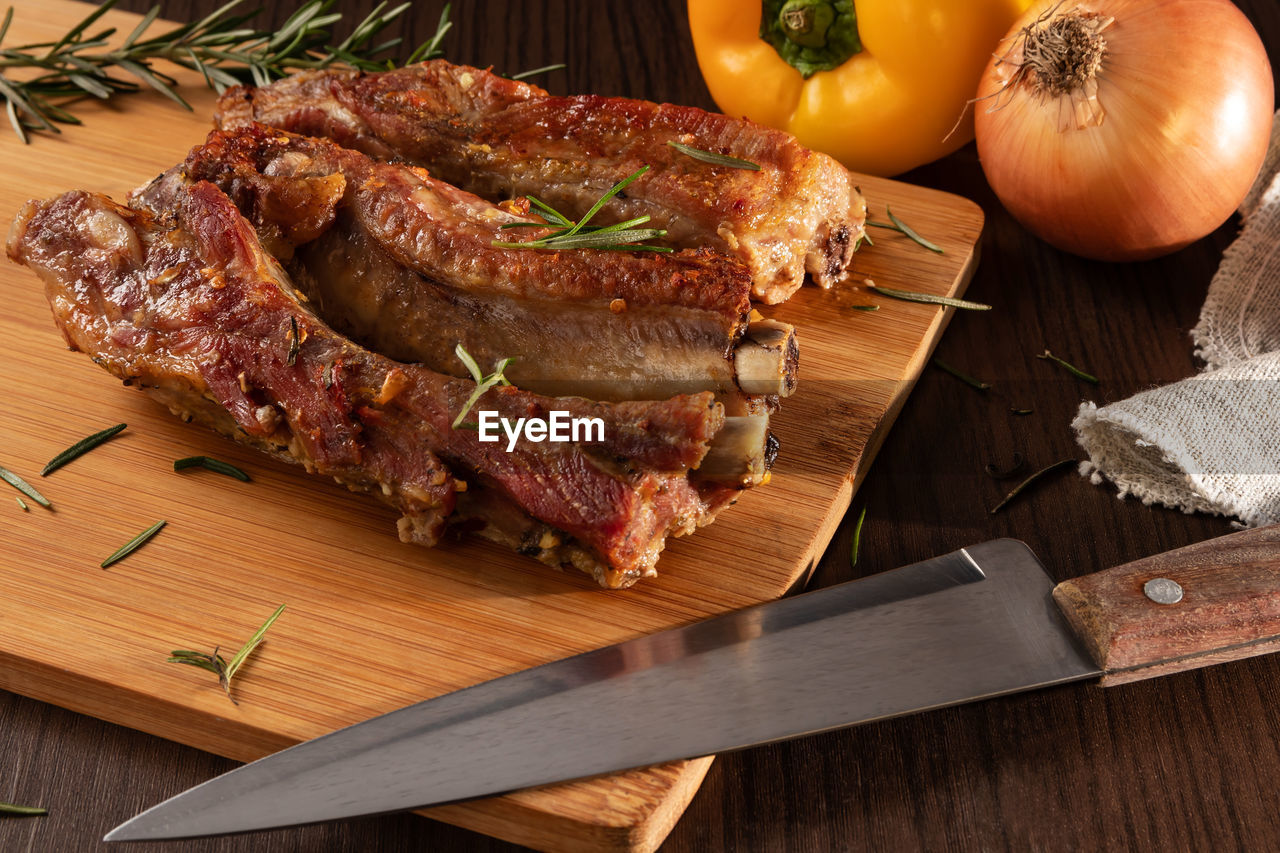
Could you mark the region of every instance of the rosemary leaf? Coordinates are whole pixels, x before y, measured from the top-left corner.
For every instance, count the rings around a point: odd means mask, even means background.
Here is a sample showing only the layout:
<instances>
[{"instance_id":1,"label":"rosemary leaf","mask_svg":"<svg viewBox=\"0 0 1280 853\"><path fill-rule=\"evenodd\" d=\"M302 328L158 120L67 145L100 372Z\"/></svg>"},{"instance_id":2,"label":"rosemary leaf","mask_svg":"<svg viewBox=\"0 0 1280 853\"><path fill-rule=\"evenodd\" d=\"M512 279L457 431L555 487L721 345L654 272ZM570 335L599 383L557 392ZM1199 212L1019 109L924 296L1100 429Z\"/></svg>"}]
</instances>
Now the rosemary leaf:
<instances>
[{"instance_id":1,"label":"rosemary leaf","mask_svg":"<svg viewBox=\"0 0 1280 853\"><path fill-rule=\"evenodd\" d=\"M1045 353L1035 356L1039 359L1049 361L1058 365L1065 369L1073 375L1082 380L1096 385L1101 383L1097 377L1082 370L1062 359L1054 355L1047 349L1043 352Z\"/></svg>"},{"instance_id":2,"label":"rosemary leaf","mask_svg":"<svg viewBox=\"0 0 1280 853\"><path fill-rule=\"evenodd\" d=\"M250 482L251 478L246 472L236 466L212 457L198 455L175 460L173 466L174 472L195 467L202 467L214 472L229 476L244 482Z\"/></svg>"},{"instance_id":3,"label":"rosemary leaf","mask_svg":"<svg viewBox=\"0 0 1280 853\"><path fill-rule=\"evenodd\" d=\"M510 357L502 360L495 366L495 371L488 376L483 376L479 366L460 343L455 348L455 353L464 364L476 383L476 387L465 402L451 426L454 430L464 425L464 419L471 409L485 393L498 384L507 385L511 384L504 375L504 371L514 359Z\"/></svg>"},{"instance_id":4,"label":"rosemary leaf","mask_svg":"<svg viewBox=\"0 0 1280 853\"><path fill-rule=\"evenodd\" d=\"M29 512L29 508L25 501L23 500L21 496L14 496L18 506L25 512Z\"/></svg>"},{"instance_id":5,"label":"rosemary leaf","mask_svg":"<svg viewBox=\"0 0 1280 853\"><path fill-rule=\"evenodd\" d=\"M4 480L24 495L43 507L50 508L52 503L32 486L16 474L0 466L0 479Z\"/></svg>"},{"instance_id":6,"label":"rosemary leaf","mask_svg":"<svg viewBox=\"0 0 1280 853\"><path fill-rule=\"evenodd\" d=\"M1012 414L1020 416L1026 416L1032 414L1034 410L1030 408L1011 408L1010 410Z\"/></svg>"},{"instance_id":7,"label":"rosemary leaf","mask_svg":"<svg viewBox=\"0 0 1280 853\"><path fill-rule=\"evenodd\" d=\"M515 80L523 80L541 74L563 69L567 67L564 63L558 63L531 69L510 75L508 79Z\"/></svg>"},{"instance_id":8,"label":"rosemary leaf","mask_svg":"<svg viewBox=\"0 0 1280 853\"><path fill-rule=\"evenodd\" d=\"M126 423L120 423L81 439L52 458L41 471L41 476L47 476L54 471L82 455L104 443L126 428Z\"/></svg>"},{"instance_id":9,"label":"rosemary leaf","mask_svg":"<svg viewBox=\"0 0 1280 853\"><path fill-rule=\"evenodd\" d=\"M859 558L860 550L860 542L861 534L867 511L865 505L860 513L854 528L850 559L850 563L851 567L856 567Z\"/></svg>"},{"instance_id":10,"label":"rosemary leaf","mask_svg":"<svg viewBox=\"0 0 1280 853\"><path fill-rule=\"evenodd\" d=\"M334 45L331 30L343 17L332 9L335 0L308 0L276 31L254 29L245 25L261 11L234 13L241 0L232 0L198 21L147 36L159 15L159 7L149 10L114 50L107 43L116 30L107 28L89 35L88 30L116 1L107 0L56 41L20 45L0 49L0 64L6 69L36 69L40 73L15 81L0 75L0 93L15 133L26 143L30 128L59 132L53 121L78 123L64 105L50 104L47 98L75 98L85 93L104 99L150 87L190 110L174 79L156 68L154 63L165 60L200 72L206 84L220 92L235 84L251 81L262 86L295 70L324 68L340 64L363 70L376 70L392 64L376 57L400 44L398 37L375 43L376 36L409 7L409 2L388 10L384 1L359 23L344 41ZM447 4L432 38L411 53L410 62L441 56L440 45L450 26ZM6 34L14 13L10 9L0 26L0 39ZM118 68L142 83L112 77L108 72Z\"/></svg>"},{"instance_id":11,"label":"rosemary leaf","mask_svg":"<svg viewBox=\"0 0 1280 853\"><path fill-rule=\"evenodd\" d=\"M1020 453L1014 452L1011 464L1008 468L1001 468L994 463L988 463L984 469L987 474L996 479L1006 479L1020 473L1026 464L1025 457Z\"/></svg>"},{"instance_id":12,"label":"rosemary leaf","mask_svg":"<svg viewBox=\"0 0 1280 853\"><path fill-rule=\"evenodd\" d=\"M894 289L872 284L866 286L873 292L899 300L939 305L961 309L982 311L991 310L991 305L939 295Z\"/></svg>"},{"instance_id":13,"label":"rosemary leaf","mask_svg":"<svg viewBox=\"0 0 1280 853\"><path fill-rule=\"evenodd\" d=\"M105 569L129 555L139 548L157 534L166 524L166 520L161 520L139 534L106 559L100 564L101 568Z\"/></svg>"},{"instance_id":14,"label":"rosemary leaf","mask_svg":"<svg viewBox=\"0 0 1280 853\"><path fill-rule=\"evenodd\" d=\"M229 696L229 683L250 654L261 644L267 631L285 610L286 604L281 604L254 634L250 639L232 658L226 665L225 679L228 683L226 688Z\"/></svg>"},{"instance_id":15,"label":"rosemary leaf","mask_svg":"<svg viewBox=\"0 0 1280 853\"><path fill-rule=\"evenodd\" d=\"M918 244L938 254L944 253L943 248L924 238L899 218L886 206L886 211L890 219L889 224L870 220L865 221L865 226L881 228L900 232Z\"/></svg>"},{"instance_id":16,"label":"rosemary leaf","mask_svg":"<svg viewBox=\"0 0 1280 853\"><path fill-rule=\"evenodd\" d=\"M991 387L989 383L978 379L968 374L963 372L938 358L936 356L933 360L934 365L968 385L979 391L986 391Z\"/></svg>"},{"instance_id":17,"label":"rosemary leaf","mask_svg":"<svg viewBox=\"0 0 1280 853\"><path fill-rule=\"evenodd\" d=\"M1048 475L1066 467L1078 465L1080 460L1069 458L1061 460L1046 467L1031 475L1012 490L1006 496L997 506L988 512L993 515L999 512L1032 485Z\"/></svg>"},{"instance_id":18,"label":"rosemary leaf","mask_svg":"<svg viewBox=\"0 0 1280 853\"><path fill-rule=\"evenodd\" d=\"M715 165L754 171L759 171L762 166L751 161L690 146L672 140L668 140L667 145L688 156L700 161Z\"/></svg>"},{"instance_id":19,"label":"rosemary leaf","mask_svg":"<svg viewBox=\"0 0 1280 853\"><path fill-rule=\"evenodd\" d=\"M0 802L0 816L12 816L16 817L25 816L39 816L47 814L47 810L39 807L25 806L4 802Z\"/></svg>"},{"instance_id":20,"label":"rosemary leaf","mask_svg":"<svg viewBox=\"0 0 1280 853\"><path fill-rule=\"evenodd\" d=\"M210 672L218 677L220 686L226 695L234 704L239 704L231 694L231 681L245 661L262 642L267 631L285 610L286 604L281 604L235 655L228 662L219 652L220 647L215 647L213 653L204 653L191 650L173 650L166 662L190 665Z\"/></svg>"},{"instance_id":21,"label":"rosemary leaf","mask_svg":"<svg viewBox=\"0 0 1280 853\"><path fill-rule=\"evenodd\" d=\"M857 305L846 306L852 310L861 311L879 311L881 306L877 304L861 304Z\"/></svg>"}]
</instances>

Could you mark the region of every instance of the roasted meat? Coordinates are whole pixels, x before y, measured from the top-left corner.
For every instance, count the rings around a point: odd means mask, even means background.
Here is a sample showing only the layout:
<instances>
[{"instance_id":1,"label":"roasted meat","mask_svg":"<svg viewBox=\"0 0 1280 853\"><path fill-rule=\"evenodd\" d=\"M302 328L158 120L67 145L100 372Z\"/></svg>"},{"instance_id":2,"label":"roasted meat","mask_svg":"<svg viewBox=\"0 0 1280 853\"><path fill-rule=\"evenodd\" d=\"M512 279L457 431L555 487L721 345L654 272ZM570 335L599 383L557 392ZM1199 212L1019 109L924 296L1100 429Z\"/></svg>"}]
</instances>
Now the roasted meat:
<instances>
[{"instance_id":1,"label":"roasted meat","mask_svg":"<svg viewBox=\"0 0 1280 853\"><path fill-rule=\"evenodd\" d=\"M116 376L147 389L179 414L358 489L379 495L404 515L398 526L402 539L433 545L461 503L463 524L551 564L578 566L609 587L626 586L652 571L666 536L684 534L709 521L736 491L695 477L724 422L722 406L707 392L662 401L613 404L544 397L512 386L494 387L474 407L514 421L559 411L603 421L603 435L567 442L482 443L480 431L450 426L476 385L368 351L331 330L307 308L287 277L225 194L209 182L171 182L162 214L122 207L101 196L80 191L24 206L9 235L8 256L38 272L65 340Z\"/></svg>"},{"instance_id":2,"label":"roasted meat","mask_svg":"<svg viewBox=\"0 0 1280 853\"><path fill-rule=\"evenodd\" d=\"M135 195L135 203L164 210L169 182L189 179L213 181L228 193L329 324L366 346L398 360L420 362L439 372L467 376L453 349L458 342L484 366L513 357L507 375L520 387L555 396L577 395L599 400L661 399L711 389L735 416L762 411L793 388L797 352L791 327L764 319L750 322L749 279L743 266L716 252L686 250L673 254L579 250L560 252L492 247L491 242L512 239L500 226L527 219L432 178L421 169L378 162L326 140L292 136L256 124L230 131L216 131L184 163Z\"/></svg>"},{"instance_id":3,"label":"roasted meat","mask_svg":"<svg viewBox=\"0 0 1280 853\"><path fill-rule=\"evenodd\" d=\"M647 164L651 170L607 204L600 220L617 222L646 214L674 246L712 249L733 255L750 268L755 296L768 304L785 300L800 286L807 271L819 285L830 286L844 271L864 226L865 204L846 170L830 157L805 149L790 135L742 120L689 107L591 95L556 97L531 84L510 80L480 69L435 61L379 73L330 70L299 73L260 89L232 88L219 100L217 120L222 128L258 121L292 132L326 137L380 159L394 159L425 167L437 178L496 202L532 194L577 219L616 183ZM671 146L673 142L758 163L759 171L707 163Z\"/></svg>"}]
</instances>

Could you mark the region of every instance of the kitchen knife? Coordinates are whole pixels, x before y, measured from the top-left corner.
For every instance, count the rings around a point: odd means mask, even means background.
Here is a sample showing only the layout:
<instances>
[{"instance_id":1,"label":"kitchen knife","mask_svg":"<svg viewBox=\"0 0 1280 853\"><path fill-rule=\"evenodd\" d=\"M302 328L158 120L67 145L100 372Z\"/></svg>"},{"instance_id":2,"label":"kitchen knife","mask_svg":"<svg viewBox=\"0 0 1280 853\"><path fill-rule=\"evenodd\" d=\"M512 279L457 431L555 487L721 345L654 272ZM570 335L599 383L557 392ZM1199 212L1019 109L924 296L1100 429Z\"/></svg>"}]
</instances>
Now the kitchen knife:
<instances>
[{"instance_id":1,"label":"kitchen knife","mask_svg":"<svg viewBox=\"0 0 1280 853\"><path fill-rule=\"evenodd\" d=\"M996 540L885 573L746 609L544 665L410 706L295 746L217 777L146 811L107 834L106 840L157 840L256 830L429 806L693 756L710 754L1014 692L1100 676L1104 686L1280 649L1280 526L1238 533L1066 582L1055 587L1032 552L1017 540Z\"/></svg>"}]
</instances>

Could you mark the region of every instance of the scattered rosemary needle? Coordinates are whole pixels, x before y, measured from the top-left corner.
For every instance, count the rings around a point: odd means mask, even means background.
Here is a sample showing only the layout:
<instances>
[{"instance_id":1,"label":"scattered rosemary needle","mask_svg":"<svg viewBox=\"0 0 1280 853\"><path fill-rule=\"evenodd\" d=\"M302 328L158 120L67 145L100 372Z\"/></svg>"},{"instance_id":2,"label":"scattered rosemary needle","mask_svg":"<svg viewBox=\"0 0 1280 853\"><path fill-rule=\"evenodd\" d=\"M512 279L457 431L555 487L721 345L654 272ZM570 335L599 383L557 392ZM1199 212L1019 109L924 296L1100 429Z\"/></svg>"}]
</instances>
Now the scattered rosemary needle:
<instances>
[{"instance_id":1,"label":"scattered rosemary needle","mask_svg":"<svg viewBox=\"0 0 1280 853\"><path fill-rule=\"evenodd\" d=\"M853 531L853 537L850 558L850 563L851 567L856 567L859 558L860 550L860 542L861 534L867 511L865 505L861 510Z\"/></svg>"},{"instance_id":2,"label":"scattered rosemary needle","mask_svg":"<svg viewBox=\"0 0 1280 853\"><path fill-rule=\"evenodd\" d=\"M976 378L935 357L932 362L940 369L979 391L986 391L991 387L989 383Z\"/></svg>"},{"instance_id":3,"label":"scattered rosemary needle","mask_svg":"<svg viewBox=\"0 0 1280 853\"><path fill-rule=\"evenodd\" d=\"M161 520L139 534L106 559L100 564L101 568L105 569L129 555L139 548L157 534L166 524L166 520Z\"/></svg>"},{"instance_id":4,"label":"scattered rosemary needle","mask_svg":"<svg viewBox=\"0 0 1280 853\"><path fill-rule=\"evenodd\" d=\"M1073 375L1082 380L1096 385L1101 383L1097 377L1082 370L1062 359L1054 355L1047 349L1042 354L1035 356L1039 359L1049 361L1058 365L1065 369Z\"/></svg>"},{"instance_id":5,"label":"scattered rosemary needle","mask_svg":"<svg viewBox=\"0 0 1280 853\"><path fill-rule=\"evenodd\" d=\"M460 342L455 348L455 354L461 360L476 383L476 387L453 422L452 428L456 429L464 425L464 418L482 395L497 384L508 385L512 383L504 376L504 371L514 359L510 357L502 360L496 365L493 373L484 376L480 368L472 356L467 352Z\"/></svg>"},{"instance_id":6,"label":"scattered rosemary needle","mask_svg":"<svg viewBox=\"0 0 1280 853\"><path fill-rule=\"evenodd\" d=\"M856 305L846 306L852 310L861 311L876 311L880 310L880 306L877 304L860 304Z\"/></svg>"},{"instance_id":7,"label":"scattered rosemary needle","mask_svg":"<svg viewBox=\"0 0 1280 853\"><path fill-rule=\"evenodd\" d=\"M866 287L873 292L899 300L939 305L961 309L982 311L991 310L992 306L987 304L933 294L889 288L874 284L870 284Z\"/></svg>"},{"instance_id":8,"label":"scattered rosemary needle","mask_svg":"<svg viewBox=\"0 0 1280 853\"><path fill-rule=\"evenodd\" d=\"M1060 469L1080 464L1078 459L1068 458L1052 464L1036 472L1020 483L995 507L990 510L989 514L996 514L1027 489L1031 485L1050 474Z\"/></svg>"},{"instance_id":9,"label":"scattered rosemary needle","mask_svg":"<svg viewBox=\"0 0 1280 853\"><path fill-rule=\"evenodd\" d=\"M757 171L761 170L761 166L751 161L686 145L673 140L668 140L667 145L694 159L711 164L747 170Z\"/></svg>"},{"instance_id":10,"label":"scattered rosemary needle","mask_svg":"<svg viewBox=\"0 0 1280 853\"><path fill-rule=\"evenodd\" d=\"M925 248L939 254L944 253L944 249L938 245L926 239L899 218L886 205L886 212L890 220L889 224L868 220L864 223L867 227L875 227L898 231Z\"/></svg>"},{"instance_id":11,"label":"scattered rosemary needle","mask_svg":"<svg viewBox=\"0 0 1280 853\"><path fill-rule=\"evenodd\" d=\"M54 471L73 460L104 443L127 427L126 423L120 423L81 439L52 458L41 471L41 476L47 476Z\"/></svg>"},{"instance_id":12,"label":"scattered rosemary needle","mask_svg":"<svg viewBox=\"0 0 1280 853\"><path fill-rule=\"evenodd\" d=\"M214 472L229 476L244 482L250 482L251 478L246 472L236 466L208 456L192 456L173 461L173 468L175 472L194 467L202 467Z\"/></svg>"},{"instance_id":13,"label":"scattered rosemary needle","mask_svg":"<svg viewBox=\"0 0 1280 853\"><path fill-rule=\"evenodd\" d=\"M239 705L231 693L231 684L232 680L247 658L262 642L267 631L285 610L286 604L281 604L235 655L228 661L219 654L219 647L215 647L213 653L204 653L188 650L175 650L171 652L167 662L185 664L208 670L218 676L220 685L233 704Z\"/></svg>"},{"instance_id":14,"label":"scattered rosemary needle","mask_svg":"<svg viewBox=\"0 0 1280 853\"><path fill-rule=\"evenodd\" d=\"M1026 464L1025 457L1020 453L1014 452L1011 465L1007 468L1001 469L994 463L988 463L985 467L985 472L990 476L996 479L1007 479L1022 471Z\"/></svg>"},{"instance_id":15,"label":"scattered rosemary needle","mask_svg":"<svg viewBox=\"0 0 1280 853\"><path fill-rule=\"evenodd\" d=\"M52 503L32 486L16 474L0 466L0 479L5 481L27 497L43 507L50 508Z\"/></svg>"},{"instance_id":16,"label":"scattered rosemary needle","mask_svg":"<svg viewBox=\"0 0 1280 853\"><path fill-rule=\"evenodd\" d=\"M563 250L584 249L671 252L672 248L647 244L643 241L664 237L667 232L663 229L647 229L635 227L649 221L650 216L644 215L608 226L588 226L589 222L607 202L650 169L647 164L617 183L601 197L583 217L575 223L559 211L533 196L526 197L544 222L513 222L499 226L502 230L533 227L542 228L557 226L550 234L530 241L514 242L494 240L490 245L495 248Z\"/></svg>"},{"instance_id":17,"label":"scattered rosemary needle","mask_svg":"<svg viewBox=\"0 0 1280 853\"><path fill-rule=\"evenodd\" d=\"M0 816L39 816L47 814L47 809L29 806L25 806L4 802L0 802Z\"/></svg>"},{"instance_id":18,"label":"scattered rosemary needle","mask_svg":"<svg viewBox=\"0 0 1280 853\"><path fill-rule=\"evenodd\" d=\"M25 501L23 500L21 496L14 496L18 506L25 512L29 512L29 508Z\"/></svg>"},{"instance_id":19,"label":"scattered rosemary needle","mask_svg":"<svg viewBox=\"0 0 1280 853\"><path fill-rule=\"evenodd\" d=\"M563 69L567 67L564 63L557 63L524 71L509 75L508 79L520 81L541 74Z\"/></svg>"},{"instance_id":20,"label":"scattered rosemary needle","mask_svg":"<svg viewBox=\"0 0 1280 853\"><path fill-rule=\"evenodd\" d=\"M1011 408L1010 410L1012 414L1020 416L1026 416L1032 414L1034 410L1030 408Z\"/></svg>"}]
</instances>

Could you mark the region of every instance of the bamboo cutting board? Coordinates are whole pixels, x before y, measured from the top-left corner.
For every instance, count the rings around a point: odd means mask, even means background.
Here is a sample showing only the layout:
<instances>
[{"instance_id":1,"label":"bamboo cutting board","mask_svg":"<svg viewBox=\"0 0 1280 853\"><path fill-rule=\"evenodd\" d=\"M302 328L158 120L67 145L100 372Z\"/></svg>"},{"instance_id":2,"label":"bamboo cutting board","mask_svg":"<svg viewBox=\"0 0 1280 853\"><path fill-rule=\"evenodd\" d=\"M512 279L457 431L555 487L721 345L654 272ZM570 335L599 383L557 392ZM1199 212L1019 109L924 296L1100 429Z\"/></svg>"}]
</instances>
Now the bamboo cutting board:
<instances>
[{"instance_id":1,"label":"bamboo cutting board","mask_svg":"<svg viewBox=\"0 0 1280 853\"><path fill-rule=\"evenodd\" d=\"M626 591L601 591L584 575L563 573L481 542L452 542L431 550L398 542L390 509L181 422L64 346L33 273L3 261L0 269L0 464L33 482L54 504L25 511L0 490L0 687L240 760L248 760L394 708L551 660L777 597L804 579L830 540L862 477L949 317L949 309L877 298L860 287L865 277L887 286L952 295L962 292L973 270L983 214L972 202L934 191L867 176L861 184L878 219L887 205L947 251L937 256L893 232L875 232L876 246L859 252L849 285L827 293L808 286L788 304L763 312L798 326L801 345L800 387L773 421L782 449L771 484L748 493L715 524L692 537L669 542L657 577ZM0 217L9 222L23 201L80 188L118 198L179 160L208 131L213 99L194 75L177 74L195 111L189 115L154 93L82 106L83 125L24 144L0 129ZM653 849L660 843L698 787L712 759L703 758L430 810L432 817L544 850ZM228 701L210 674L165 662L169 649L236 649L281 602L288 608L236 681L237 706ZM12 43L56 39L86 13L81 3L18 4L8 39ZM116 439L44 479L37 475L47 460L75 440L119 421L129 425ZM217 456L252 473L246 484L200 470L175 474L172 460L194 454ZM98 563L131 537L161 518L169 523L147 546L104 572ZM138 16L112 12L102 22L129 31ZM873 313L850 306L879 303Z\"/></svg>"}]
</instances>

